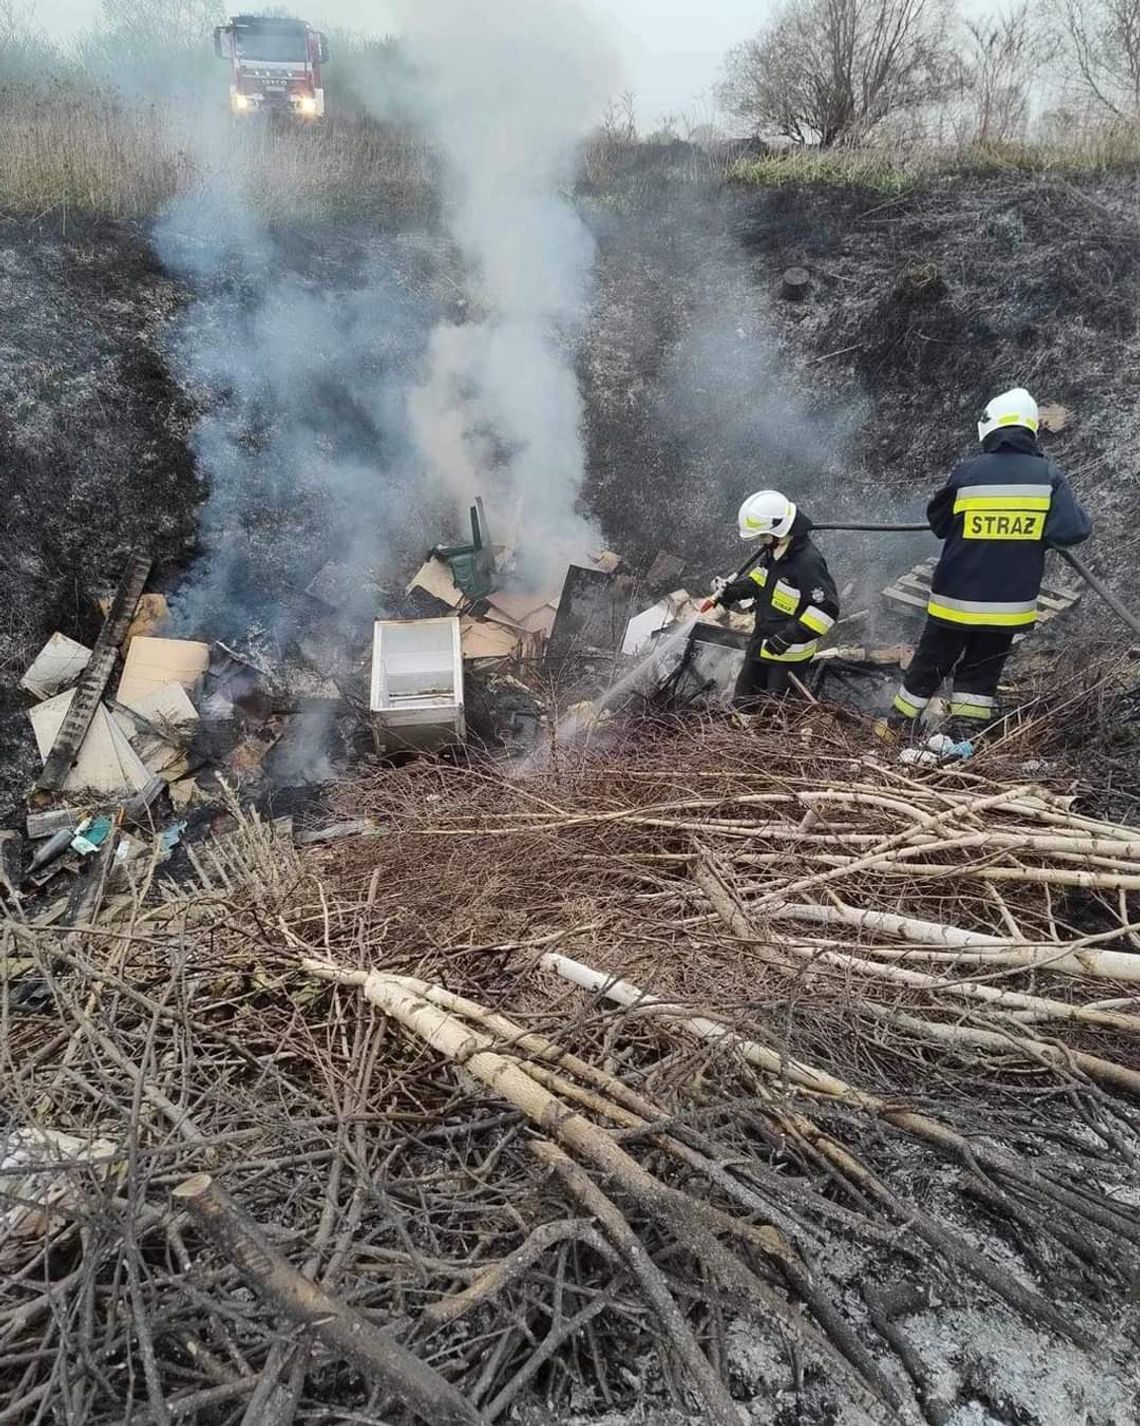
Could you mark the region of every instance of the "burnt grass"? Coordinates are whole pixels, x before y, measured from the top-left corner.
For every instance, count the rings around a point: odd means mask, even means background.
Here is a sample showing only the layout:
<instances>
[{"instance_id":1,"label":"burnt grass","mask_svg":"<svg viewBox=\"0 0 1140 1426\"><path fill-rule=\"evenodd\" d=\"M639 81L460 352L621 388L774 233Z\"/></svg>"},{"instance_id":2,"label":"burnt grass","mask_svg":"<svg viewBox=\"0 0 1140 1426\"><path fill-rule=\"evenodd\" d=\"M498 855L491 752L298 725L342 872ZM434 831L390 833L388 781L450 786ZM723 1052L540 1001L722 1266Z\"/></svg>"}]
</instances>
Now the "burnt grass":
<instances>
[{"instance_id":1,"label":"burnt grass","mask_svg":"<svg viewBox=\"0 0 1140 1426\"><path fill-rule=\"evenodd\" d=\"M39 768L17 681L44 640L57 628L88 643L97 635L100 619L96 599L117 580L133 547L149 549L159 566L186 559L194 545L196 508L205 493L187 445L193 421L192 404L171 378L160 350L162 332L185 298L162 272L143 232L113 224L63 225L0 219L0 491L3 499L0 550L0 807L17 799Z\"/></svg>"},{"instance_id":2,"label":"burnt grass","mask_svg":"<svg viewBox=\"0 0 1140 1426\"><path fill-rule=\"evenodd\" d=\"M1000 179L943 178L898 196L826 186L761 190L707 185L641 172L579 197L598 244L591 314L578 352L588 472L582 503L634 568L665 548L688 561L682 582L695 589L741 559L733 521L742 495L762 484L785 485L816 517L921 520L926 500L952 464L970 449L973 425L989 394L1019 382L1071 412L1064 430L1046 439L1097 521L1089 561L1128 599L1138 547L1135 516L1140 464L1132 429L1140 397L1140 181L1124 173L1074 181L1021 175ZM145 546L157 561L158 584L173 585L195 551L196 512L207 490L190 449L196 411L220 394L182 391L166 362L169 333L193 295L161 269L144 229L105 222L80 225L0 218L0 483L4 504L0 550L0 807L15 805L38 766L16 681L42 642L56 629L89 641L99 628L94 597L114 582L130 549ZM826 547L840 582L872 590L933 547L928 540L830 538ZM303 235L316 278L355 262L377 223ZM777 292L781 272L804 265L813 279L807 301L789 304ZM1116 637L1110 619L1087 600L1084 616L1101 636Z\"/></svg>"}]
</instances>

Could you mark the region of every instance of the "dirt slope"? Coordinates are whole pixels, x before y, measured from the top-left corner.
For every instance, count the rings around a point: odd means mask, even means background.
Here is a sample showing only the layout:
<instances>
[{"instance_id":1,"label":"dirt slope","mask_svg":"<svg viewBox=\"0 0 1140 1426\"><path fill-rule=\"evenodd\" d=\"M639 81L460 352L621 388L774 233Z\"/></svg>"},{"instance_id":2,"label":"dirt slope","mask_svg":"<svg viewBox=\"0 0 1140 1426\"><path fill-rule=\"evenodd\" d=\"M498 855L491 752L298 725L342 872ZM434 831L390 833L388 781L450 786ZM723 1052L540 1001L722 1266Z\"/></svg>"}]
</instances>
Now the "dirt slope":
<instances>
[{"instance_id":1,"label":"dirt slope","mask_svg":"<svg viewBox=\"0 0 1140 1426\"><path fill-rule=\"evenodd\" d=\"M689 560L683 580L694 587L740 558L732 522L742 494L766 482L791 488L816 515L920 519L927 495L971 444L972 423L988 395L1018 381L1072 410L1071 422L1049 443L1097 519L1092 561L1126 596L1138 539L1129 513L1140 489L1140 462L1130 430L1140 392L1138 179L1111 175L1082 184L1020 175L1001 180L946 180L899 197L831 188L740 191L653 178L639 169L631 188L582 195L598 243L593 309L579 357L589 469L584 499L611 545L636 562L666 547ZM131 545L144 542L160 562L181 562L193 548L195 510L204 493L190 452L196 402L226 400L224 392L181 391L165 362L174 322L191 295L161 271L143 232L121 226L55 227L0 221L0 484L6 516L0 538L0 713L23 707L12 686L40 641L58 627L80 636L94 633L90 591L113 577ZM299 235L296 268L305 281L340 290L382 238L371 226ZM832 536L827 547L841 582L871 588L933 547L927 539L860 541ZM23 717L15 717L0 749L0 802L13 801L34 769ZM806 303L791 305L774 294L780 272L794 262L807 265L814 281ZM423 253L439 252L437 236L424 232Z\"/></svg>"}]
</instances>

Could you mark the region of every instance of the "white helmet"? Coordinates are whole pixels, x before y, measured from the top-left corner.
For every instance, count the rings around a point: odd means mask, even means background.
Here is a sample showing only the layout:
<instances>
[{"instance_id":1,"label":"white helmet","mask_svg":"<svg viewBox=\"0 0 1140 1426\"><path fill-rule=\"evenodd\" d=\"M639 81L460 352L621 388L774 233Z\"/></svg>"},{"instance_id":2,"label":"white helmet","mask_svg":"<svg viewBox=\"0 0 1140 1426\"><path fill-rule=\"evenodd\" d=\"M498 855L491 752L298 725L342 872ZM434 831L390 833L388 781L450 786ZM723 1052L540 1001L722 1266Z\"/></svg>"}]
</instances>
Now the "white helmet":
<instances>
[{"instance_id":1,"label":"white helmet","mask_svg":"<svg viewBox=\"0 0 1140 1426\"><path fill-rule=\"evenodd\" d=\"M1033 433L1037 433L1039 416L1037 403L1026 389L1018 387L1005 392L992 399L987 406L982 419L978 424L978 438L983 442L990 433L1000 428L1021 427Z\"/></svg>"},{"instance_id":2,"label":"white helmet","mask_svg":"<svg viewBox=\"0 0 1140 1426\"><path fill-rule=\"evenodd\" d=\"M790 532L797 513L797 506L780 492L773 490L762 490L749 496L740 507L738 520L740 537L746 541L769 535L781 540Z\"/></svg>"}]
</instances>

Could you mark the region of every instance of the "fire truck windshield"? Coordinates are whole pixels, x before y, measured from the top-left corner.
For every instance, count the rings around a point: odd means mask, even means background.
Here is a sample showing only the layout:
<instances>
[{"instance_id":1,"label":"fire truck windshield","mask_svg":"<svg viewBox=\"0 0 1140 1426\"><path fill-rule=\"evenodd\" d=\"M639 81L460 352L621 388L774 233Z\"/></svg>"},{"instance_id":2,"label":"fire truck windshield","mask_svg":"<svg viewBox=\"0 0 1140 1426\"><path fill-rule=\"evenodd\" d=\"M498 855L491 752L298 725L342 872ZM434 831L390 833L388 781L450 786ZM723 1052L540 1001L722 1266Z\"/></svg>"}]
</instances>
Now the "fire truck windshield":
<instances>
[{"instance_id":1,"label":"fire truck windshield","mask_svg":"<svg viewBox=\"0 0 1140 1426\"><path fill-rule=\"evenodd\" d=\"M255 29L242 27L236 30L235 43L238 56L243 59L276 62L303 62L308 58L307 39L304 30L290 31L277 28Z\"/></svg>"}]
</instances>

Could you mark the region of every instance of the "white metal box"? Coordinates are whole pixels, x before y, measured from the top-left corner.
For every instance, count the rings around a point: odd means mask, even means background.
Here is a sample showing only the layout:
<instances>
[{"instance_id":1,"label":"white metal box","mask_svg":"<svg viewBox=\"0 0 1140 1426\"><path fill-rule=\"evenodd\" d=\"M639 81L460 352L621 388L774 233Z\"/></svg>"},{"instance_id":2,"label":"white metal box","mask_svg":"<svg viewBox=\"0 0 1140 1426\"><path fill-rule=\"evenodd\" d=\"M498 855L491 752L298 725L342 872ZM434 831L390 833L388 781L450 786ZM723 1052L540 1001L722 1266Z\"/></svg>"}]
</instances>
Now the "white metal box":
<instances>
[{"instance_id":1,"label":"white metal box","mask_svg":"<svg viewBox=\"0 0 1140 1426\"><path fill-rule=\"evenodd\" d=\"M430 751L465 741L462 647L458 617L445 617L410 621L384 620L375 621L370 706L379 744L385 748L410 747Z\"/></svg>"}]
</instances>

